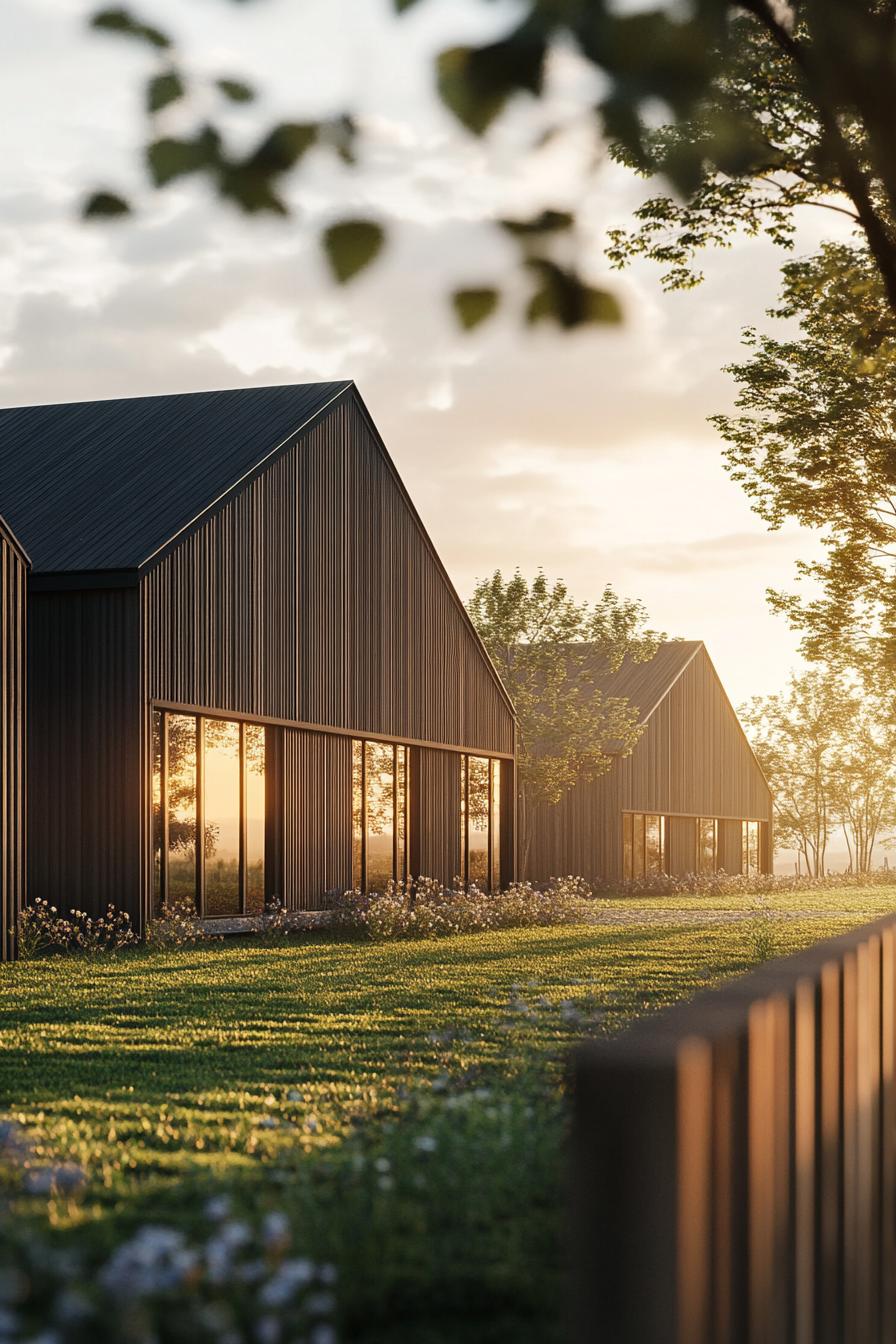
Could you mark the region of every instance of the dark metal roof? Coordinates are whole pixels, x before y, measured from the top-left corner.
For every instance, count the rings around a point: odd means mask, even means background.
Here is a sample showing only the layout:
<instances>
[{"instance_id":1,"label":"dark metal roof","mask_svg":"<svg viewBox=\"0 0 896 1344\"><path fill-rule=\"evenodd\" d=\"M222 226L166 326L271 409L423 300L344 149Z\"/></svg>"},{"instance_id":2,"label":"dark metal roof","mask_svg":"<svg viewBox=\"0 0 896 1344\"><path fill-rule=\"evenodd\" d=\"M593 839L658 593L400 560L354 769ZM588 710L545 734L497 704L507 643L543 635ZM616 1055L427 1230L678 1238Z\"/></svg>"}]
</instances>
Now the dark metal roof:
<instances>
[{"instance_id":1,"label":"dark metal roof","mask_svg":"<svg viewBox=\"0 0 896 1344\"><path fill-rule=\"evenodd\" d=\"M11 529L27 549L35 571L50 572L133 569L141 565L353 385L349 382L317 383L0 409L0 501Z\"/></svg>"}]
</instances>

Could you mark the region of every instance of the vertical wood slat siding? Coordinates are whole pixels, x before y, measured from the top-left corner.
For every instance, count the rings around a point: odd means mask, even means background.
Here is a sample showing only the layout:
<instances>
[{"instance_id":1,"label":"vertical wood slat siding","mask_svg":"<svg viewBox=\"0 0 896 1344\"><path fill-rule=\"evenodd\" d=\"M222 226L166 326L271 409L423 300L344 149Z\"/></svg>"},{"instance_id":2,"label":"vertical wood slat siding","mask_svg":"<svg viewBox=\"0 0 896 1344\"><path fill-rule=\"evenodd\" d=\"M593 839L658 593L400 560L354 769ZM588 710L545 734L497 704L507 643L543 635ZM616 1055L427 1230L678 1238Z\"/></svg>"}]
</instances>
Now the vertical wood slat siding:
<instances>
[{"instance_id":1,"label":"vertical wood slat siding","mask_svg":"<svg viewBox=\"0 0 896 1344\"><path fill-rule=\"evenodd\" d=\"M144 795L140 739L139 608L137 589L31 594L29 602L30 670L28 720L29 899L42 897L63 910L77 907L94 915L103 913L109 902L128 912L138 929L142 922L140 844Z\"/></svg>"},{"instance_id":2,"label":"vertical wood slat siding","mask_svg":"<svg viewBox=\"0 0 896 1344\"><path fill-rule=\"evenodd\" d=\"M666 862L667 870L672 873L692 873L696 871L696 823L693 818L672 816L666 820Z\"/></svg>"},{"instance_id":3,"label":"vertical wood slat siding","mask_svg":"<svg viewBox=\"0 0 896 1344\"><path fill-rule=\"evenodd\" d=\"M742 825L740 821L730 820L720 820L718 830L717 867L728 873L741 873L743 857L743 840Z\"/></svg>"},{"instance_id":4,"label":"vertical wood slat siding","mask_svg":"<svg viewBox=\"0 0 896 1344\"><path fill-rule=\"evenodd\" d=\"M556 808L538 807L534 812L528 876L536 880L569 873L612 880L622 877L622 812L626 810L659 814L772 820L772 801L769 789L705 651L699 651L649 719L640 740L630 755L616 760L605 775L573 789ZM719 865L729 871L740 872L740 832L737 828L737 867L729 868L735 849L732 827L721 826Z\"/></svg>"},{"instance_id":5,"label":"vertical wood slat siding","mask_svg":"<svg viewBox=\"0 0 896 1344\"><path fill-rule=\"evenodd\" d=\"M512 715L491 670L377 440L357 404L344 402L153 567L142 579L146 638L146 693L150 698L353 729L368 736L382 734L504 752L513 751Z\"/></svg>"},{"instance_id":6,"label":"vertical wood slat siding","mask_svg":"<svg viewBox=\"0 0 896 1344\"><path fill-rule=\"evenodd\" d=\"M0 959L7 960L15 954L14 928L25 897L26 836L25 765L25 679L27 566L22 555L0 529L0 920Z\"/></svg>"},{"instance_id":7,"label":"vertical wood slat siding","mask_svg":"<svg viewBox=\"0 0 896 1344\"><path fill-rule=\"evenodd\" d=\"M351 739L284 728L282 732L282 761L283 821L282 844L283 897L288 910L321 909L325 893L342 892L351 888Z\"/></svg>"}]
</instances>

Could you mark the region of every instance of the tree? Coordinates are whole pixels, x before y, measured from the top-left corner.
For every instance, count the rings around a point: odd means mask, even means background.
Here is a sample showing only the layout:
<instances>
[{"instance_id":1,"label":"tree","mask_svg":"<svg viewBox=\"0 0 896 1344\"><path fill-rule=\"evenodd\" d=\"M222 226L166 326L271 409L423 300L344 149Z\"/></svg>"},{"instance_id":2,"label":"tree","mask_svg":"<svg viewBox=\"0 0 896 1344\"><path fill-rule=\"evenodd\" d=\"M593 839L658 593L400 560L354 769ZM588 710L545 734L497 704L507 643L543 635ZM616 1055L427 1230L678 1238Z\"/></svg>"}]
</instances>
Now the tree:
<instances>
[{"instance_id":1,"label":"tree","mask_svg":"<svg viewBox=\"0 0 896 1344\"><path fill-rule=\"evenodd\" d=\"M808 205L842 214L853 221L880 276L890 306L896 310L896 159L890 131L896 110L896 9L875 2L850 4L845 0L812 0L799 6L748 1L731 19L725 56L693 115L652 129L635 148L620 138L612 147L613 156L646 177L668 175L670 165L682 164L690 176L689 189L677 199L665 193L653 196L635 212L636 228L612 231L609 257L619 267L642 254L665 266L667 288L690 287L702 278L694 263L699 252L708 245L727 246L740 231L753 235L763 232L784 248L792 248L797 208Z\"/></svg>"},{"instance_id":2,"label":"tree","mask_svg":"<svg viewBox=\"0 0 896 1344\"><path fill-rule=\"evenodd\" d=\"M893 721L888 704L866 693L858 682L830 669L814 669L793 678L782 694L754 698L740 713L775 798L776 836L779 846L797 848L810 874L820 877L825 871L827 847L834 829L843 827L853 872L869 872L875 845L883 829L896 825L896 760Z\"/></svg>"},{"instance_id":3,"label":"tree","mask_svg":"<svg viewBox=\"0 0 896 1344\"><path fill-rule=\"evenodd\" d=\"M863 873L870 871L875 844L883 829L896 826L896 759L893 727L888 715L858 695L853 695L848 706L848 717L842 743L835 759L833 793L834 806L846 838L852 871Z\"/></svg>"},{"instance_id":4,"label":"tree","mask_svg":"<svg viewBox=\"0 0 896 1344\"><path fill-rule=\"evenodd\" d=\"M896 308L896 248L892 224L896 213L896 9L877 0L804 0L799 6L770 0L700 0L686 13L678 7L631 11L595 0L527 0L502 37L479 46L456 46L439 53L434 74L441 99L470 134L484 136L514 99L544 100L552 54L569 43L601 77L606 93L594 106L546 112L524 156L536 156L546 141L580 133L584 120L599 143L608 138L619 156L643 173L658 174L685 199L655 198L642 215L644 247L662 260L671 246L674 277L684 278L687 258L707 241L718 241L737 227L768 221L773 235L787 242L789 211L798 204L840 193L862 229L892 305ZM362 124L352 109L316 122L285 122L272 127L247 155L230 149L219 113L199 118L191 134L167 134L165 114L196 90L231 108L253 101L255 90L231 71L210 82L185 68L172 37L150 18L113 6L92 15L93 27L145 45L157 61L147 83L145 160L151 185L161 189L187 175L204 177L220 197L248 213L287 212L281 182L315 146L329 149L350 164L363 149ZM520 243L523 267L531 279L527 321L552 320L565 329L620 316L614 297L583 279L575 213L566 202L552 201L530 219L496 221ZM336 279L347 281L378 255L385 236L380 220L350 218L328 228L322 239ZM457 290L452 297L458 319L469 328L495 312L501 295L485 278L480 286ZM115 217L131 208L116 190L104 186L84 205L87 216ZM657 133L648 126L657 104L667 109L669 124ZM556 254L557 235L571 241L572 261ZM418 7L423 0L392 0L398 15ZM770 187L768 207L757 201L757 184ZM671 244L657 240L667 226L676 236ZM617 238L618 259L630 250Z\"/></svg>"},{"instance_id":5,"label":"tree","mask_svg":"<svg viewBox=\"0 0 896 1344\"><path fill-rule=\"evenodd\" d=\"M629 752L643 731L636 710L623 698L603 696L596 682L602 673L616 670L626 656L641 661L651 658L662 636L646 628L646 613L641 603L620 599L609 586L595 604L575 602L561 579L551 583L540 570L530 584L518 570L506 581L500 570L477 584L468 603L468 612L513 701L517 717L517 784L521 874L525 875L531 839L532 808L538 803L555 806L576 782L596 777L611 767L611 752Z\"/></svg>"},{"instance_id":6,"label":"tree","mask_svg":"<svg viewBox=\"0 0 896 1344\"><path fill-rule=\"evenodd\" d=\"M810 875L819 876L825 873L826 850L836 822L833 764L842 740L842 703L833 680L823 672L813 671L791 679L786 693L754 698L741 709L741 718L771 788L775 803L775 827L778 846L797 848Z\"/></svg>"},{"instance_id":7,"label":"tree","mask_svg":"<svg viewBox=\"0 0 896 1344\"><path fill-rule=\"evenodd\" d=\"M772 602L803 634L803 651L810 659L864 668L872 683L896 665L896 327L880 277L864 249L831 244L815 257L785 266L781 303L772 315L799 325L786 339L746 331L744 340L751 357L729 369L738 383L737 414L713 417L727 444L726 457L730 473L744 488L755 510L774 530L790 519L818 532L824 546L823 559L799 563L800 594L771 593Z\"/></svg>"}]
</instances>

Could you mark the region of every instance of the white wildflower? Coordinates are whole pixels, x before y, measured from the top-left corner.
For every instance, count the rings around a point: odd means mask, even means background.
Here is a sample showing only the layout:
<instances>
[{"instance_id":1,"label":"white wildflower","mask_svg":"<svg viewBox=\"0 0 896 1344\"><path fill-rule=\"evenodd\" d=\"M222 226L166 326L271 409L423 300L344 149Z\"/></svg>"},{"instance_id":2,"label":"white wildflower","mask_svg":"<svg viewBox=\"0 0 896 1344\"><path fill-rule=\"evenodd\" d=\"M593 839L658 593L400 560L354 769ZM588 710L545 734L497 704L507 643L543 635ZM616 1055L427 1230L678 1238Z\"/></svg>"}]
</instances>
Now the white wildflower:
<instances>
[{"instance_id":1,"label":"white wildflower","mask_svg":"<svg viewBox=\"0 0 896 1344\"><path fill-rule=\"evenodd\" d=\"M288 1217L281 1211L271 1211L265 1217L262 1224L262 1239L265 1246L269 1248L282 1245L289 1239L290 1231L290 1225Z\"/></svg>"},{"instance_id":2,"label":"white wildflower","mask_svg":"<svg viewBox=\"0 0 896 1344\"><path fill-rule=\"evenodd\" d=\"M310 1314L318 1316L332 1315L336 1308L336 1299L332 1294L325 1292L319 1292L309 1295L304 1305Z\"/></svg>"},{"instance_id":3,"label":"white wildflower","mask_svg":"<svg viewBox=\"0 0 896 1344\"><path fill-rule=\"evenodd\" d=\"M218 1195L208 1200L205 1206L205 1216L211 1221L220 1222L229 1217L233 1203L228 1195Z\"/></svg>"}]
</instances>

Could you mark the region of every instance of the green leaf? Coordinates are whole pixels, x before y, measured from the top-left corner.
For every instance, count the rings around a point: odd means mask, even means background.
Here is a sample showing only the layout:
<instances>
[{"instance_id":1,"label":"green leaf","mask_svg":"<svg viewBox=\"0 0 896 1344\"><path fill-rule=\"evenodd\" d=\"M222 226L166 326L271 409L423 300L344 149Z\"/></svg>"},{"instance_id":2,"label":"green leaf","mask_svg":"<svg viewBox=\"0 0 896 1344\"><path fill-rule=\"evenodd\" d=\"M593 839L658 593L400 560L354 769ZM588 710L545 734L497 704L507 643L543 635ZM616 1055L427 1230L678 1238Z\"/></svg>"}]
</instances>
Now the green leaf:
<instances>
[{"instance_id":1,"label":"green leaf","mask_svg":"<svg viewBox=\"0 0 896 1344\"><path fill-rule=\"evenodd\" d=\"M575 220L573 213L552 209L546 209L538 215L526 220L518 220L504 219L500 220L501 227L516 236L522 237L567 230L573 227Z\"/></svg>"},{"instance_id":2,"label":"green leaf","mask_svg":"<svg viewBox=\"0 0 896 1344\"><path fill-rule=\"evenodd\" d=\"M218 183L220 195L233 201L247 214L270 213L286 216L290 213L287 205L274 188L271 174L262 173L245 165L231 165L219 172Z\"/></svg>"},{"instance_id":3,"label":"green leaf","mask_svg":"<svg viewBox=\"0 0 896 1344\"><path fill-rule=\"evenodd\" d=\"M218 89L226 98L235 103L247 103L255 99L255 93L253 88L245 82L229 78L220 78L215 82Z\"/></svg>"},{"instance_id":4,"label":"green leaf","mask_svg":"<svg viewBox=\"0 0 896 1344\"><path fill-rule=\"evenodd\" d=\"M106 191L100 191L95 193L85 201L81 211L83 219L116 218L131 213L131 208L127 201L119 195Z\"/></svg>"},{"instance_id":5,"label":"green leaf","mask_svg":"<svg viewBox=\"0 0 896 1344\"><path fill-rule=\"evenodd\" d=\"M318 134L317 123L283 123L272 130L244 163L248 169L268 175L278 174L289 170L316 141Z\"/></svg>"},{"instance_id":6,"label":"green leaf","mask_svg":"<svg viewBox=\"0 0 896 1344\"><path fill-rule=\"evenodd\" d=\"M622 322L624 316L622 308L616 296L610 291L591 286L584 286L584 292L586 321L611 324L618 324Z\"/></svg>"},{"instance_id":7,"label":"green leaf","mask_svg":"<svg viewBox=\"0 0 896 1344\"><path fill-rule=\"evenodd\" d=\"M171 39L163 32L152 25L146 24L136 18L125 8L109 8L95 12L90 21L90 26L97 29L114 33L148 43L155 48L164 50L172 47Z\"/></svg>"},{"instance_id":8,"label":"green leaf","mask_svg":"<svg viewBox=\"0 0 896 1344\"><path fill-rule=\"evenodd\" d=\"M490 317L496 310L500 300L500 292L493 288L484 287L456 290L452 296L452 302L459 322L465 330L471 330Z\"/></svg>"},{"instance_id":9,"label":"green leaf","mask_svg":"<svg viewBox=\"0 0 896 1344\"><path fill-rule=\"evenodd\" d=\"M567 331L589 323L619 323L622 319L622 311L617 299L610 292L586 284L574 271L563 268L547 258L531 258L526 264L539 278L540 284L531 298L526 313L527 322L531 325L550 319Z\"/></svg>"},{"instance_id":10,"label":"green leaf","mask_svg":"<svg viewBox=\"0 0 896 1344\"><path fill-rule=\"evenodd\" d=\"M488 95L474 89L471 83L468 71L471 49L463 47L455 47L441 52L437 59L437 88L442 101L467 128L478 135L482 134L503 109L507 96L505 92Z\"/></svg>"},{"instance_id":11,"label":"green leaf","mask_svg":"<svg viewBox=\"0 0 896 1344\"><path fill-rule=\"evenodd\" d=\"M373 221L357 219L343 221L328 228L323 235L323 246L332 271L339 283L344 283L352 278L375 259L384 245L385 235L381 226Z\"/></svg>"},{"instance_id":12,"label":"green leaf","mask_svg":"<svg viewBox=\"0 0 896 1344\"><path fill-rule=\"evenodd\" d=\"M159 139L147 147L147 162L154 184L160 188L181 176L219 166L221 161L219 136L212 128L206 127L192 140L168 137Z\"/></svg>"},{"instance_id":13,"label":"green leaf","mask_svg":"<svg viewBox=\"0 0 896 1344\"><path fill-rule=\"evenodd\" d=\"M458 47L445 50L437 57L437 84L441 100L469 130L480 136L502 110L512 93L524 90L538 95L541 91L547 45L544 33L536 21L527 21L506 39L480 48Z\"/></svg>"},{"instance_id":14,"label":"green leaf","mask_svg":"<svg viewBox=\"0 0 896 1344\"><path fill-rule=\"evenodd\" d=\"M149 80L147 87L147 105L149 113L155 113L184 96L185 92L185 86L180 76L176 72L172 71L154 77Z\"/></svg>"},{"instance_id":15,"label":"green leaf","mask_svg":"<svg viewBox=\"0 0 896 1344\"><path fill-rule=\"evenodd\" d=\"M394 8L397 13L401 14L411 8L414 4L418 3L418 0L393 0Z\"/></svg>"}]
</instances>

